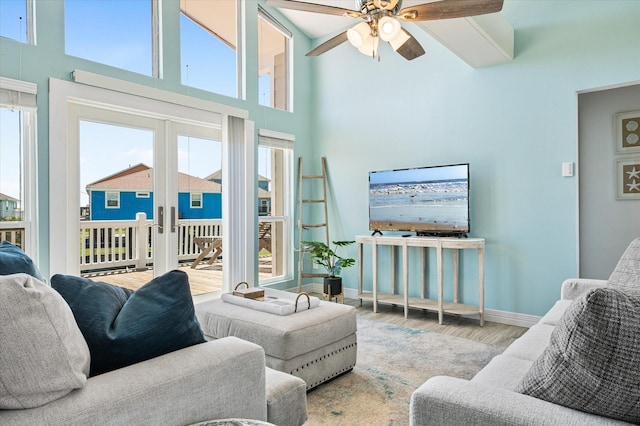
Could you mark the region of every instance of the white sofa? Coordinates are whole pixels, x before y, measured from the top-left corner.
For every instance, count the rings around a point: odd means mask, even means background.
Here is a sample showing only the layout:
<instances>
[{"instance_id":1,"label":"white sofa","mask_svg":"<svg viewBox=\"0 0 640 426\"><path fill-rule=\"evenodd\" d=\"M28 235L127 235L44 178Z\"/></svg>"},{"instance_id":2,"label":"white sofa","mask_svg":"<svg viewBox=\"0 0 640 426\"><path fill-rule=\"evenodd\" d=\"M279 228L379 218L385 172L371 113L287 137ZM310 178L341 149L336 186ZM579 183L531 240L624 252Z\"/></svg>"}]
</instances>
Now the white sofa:
<instances>
[{"instance_id":1,"label":"white sofa","mask_svg":"<svg viewBox=\"0 0 640 426\"><path fill-rule=\"evenodd\" d=\"M90 351L71 308L58 292L28 273L3 274L11 259L6 253L0 261L0 426L25 426L126 425L149 424L182 426L213 419L242 418L268 421L279 426L300 426L307 420L306 385L302 379L267 368L264 349L256 344L233 337L194 344L96 375L89 376ZM20 256L11 267L20 266L27 257L11 246L11 256ZM153 342L147 339L142 346L149 347ZM164 334L169 333L168 328L162 328ZM141 314L135 319L140 322Z\"/></svg>"},{"instance_id":2,"label":"white sofa","mask_svg":"<svg viewBox=\"0 0 640 426\"><path fill-rule=\"evenodd\" d=\"M562 320L564 314L574 302L596 289L613 288L612 279L617 272L616 280L629 282L633 292L640 289L640 239L636 239L629 247L609 280L569 279L562 284L561 297L540 321L507 348L503 354L497 356L470 381L452 377L439 376L431 378L413 393L410 404L410 421L412 426L431 425L563 425L600 425L629 424L622 421L570 408L524 394L516 392L522 380L553 340L552 335ZM639 377L637 363L640 350L636 345L633 354L636 366L630 374L636 381ZM624 394L633 393L637 399L640 391L637 386ZM636 415L640 415L640 402L636 402ZM640 320L634 320L635 334Z\"/></svg>"},{"instance_id":3,"label":"white sofa","mask_svg":"<svg viewBox=\"0 0 640 426\"><path fill-rule=\"evenodd\" d=\"M0 422L3 426L80 425L123 425L144 424L185 425L209 419L237 417L267 420L266 381L264 351L259 346L234 338L228 338L196 345L149 360L89 378L83 387L45 405L26 409L0 410Z\"/></svg>"}]
</instances>

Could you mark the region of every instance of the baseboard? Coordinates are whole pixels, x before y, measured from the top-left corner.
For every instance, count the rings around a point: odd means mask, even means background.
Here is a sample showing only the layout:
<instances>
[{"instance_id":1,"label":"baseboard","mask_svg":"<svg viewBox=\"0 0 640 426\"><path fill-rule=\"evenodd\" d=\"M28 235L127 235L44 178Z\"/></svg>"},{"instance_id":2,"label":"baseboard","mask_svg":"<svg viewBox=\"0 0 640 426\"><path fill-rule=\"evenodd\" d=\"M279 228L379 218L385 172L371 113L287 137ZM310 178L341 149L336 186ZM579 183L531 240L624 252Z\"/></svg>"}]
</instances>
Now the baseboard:
<instances>
[{"instance_id":1,"label":"baseboard","mask_svg":"<svg viewBox=\"0 0 640 426\"><path fill-rule=\"evenodd\" d=\"M498 310L486 309L484 317L486 321L528 328L537 323L542 318L538 316ZM314 283L310 284L302 285L302 291L317 293L322 293L322 283ZM344 288L344 294L345 298L358 299L358 289Z\"/></svg>"},{"instance_id":2,"label":"baseboard","mask_svg":"<svg viewBox=\"0 0 640 426\"><path fill-rule=\"evenodd\" d=\"M541 317L527 314L523 314L505 311L486 309L485 312L485 320L487 321L510 325L524 327L528 328L538 323Z\"/></svg>"}]
</instances>

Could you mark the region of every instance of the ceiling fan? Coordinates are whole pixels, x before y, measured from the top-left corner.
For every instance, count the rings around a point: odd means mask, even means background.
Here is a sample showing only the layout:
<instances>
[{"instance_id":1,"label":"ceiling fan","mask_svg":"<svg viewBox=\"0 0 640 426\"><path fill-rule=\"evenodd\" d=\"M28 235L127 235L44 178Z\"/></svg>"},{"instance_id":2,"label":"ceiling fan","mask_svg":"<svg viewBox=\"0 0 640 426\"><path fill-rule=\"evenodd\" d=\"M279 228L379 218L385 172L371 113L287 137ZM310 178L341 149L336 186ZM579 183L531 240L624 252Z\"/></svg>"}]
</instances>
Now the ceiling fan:
<instances>
[{"instance_id":1,"label":"ceiling fan","mask_svg":"<svg viewBox=\"0 0 640 426\"><path fill-rule=\"evenodd\" d=\"M402 26L399 21L410 22L466 17L498 12L502 9L503 0L441 0L402 8L402 0L355 0L355 4L358 10L354 10L331 6L292 0L267 0L266 5L272 7L364 19L364 21L328 40L307 53L306 56L317 56L343 43L347 40L362 53L379 59L378 52L379 39L389 42L393 49L406 59L411 60L423 55L425 51L415 38Z\"/></svg>"}]
</instances>

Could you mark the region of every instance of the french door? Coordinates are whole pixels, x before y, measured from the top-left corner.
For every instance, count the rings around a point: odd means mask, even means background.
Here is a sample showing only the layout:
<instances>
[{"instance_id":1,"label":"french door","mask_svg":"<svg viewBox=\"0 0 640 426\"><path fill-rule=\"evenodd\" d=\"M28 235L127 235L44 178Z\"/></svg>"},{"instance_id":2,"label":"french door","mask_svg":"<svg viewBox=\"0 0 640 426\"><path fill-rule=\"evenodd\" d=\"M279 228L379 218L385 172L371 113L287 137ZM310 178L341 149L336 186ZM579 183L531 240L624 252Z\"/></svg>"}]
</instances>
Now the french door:
<instances>
[{"instance_id":1,"label":"french door","mask_svg":"<svg viewBox=\"0 0 640 426\"><path fill-rule=\"evenodd\" d=\"M133 265L144 268L152 266L155 276L177 266L180 256L186 251L199 231L184 230L200 220L218 220L223 249L223 289L228 292L237 281L256 281L257 267L254 254L255 182L254 126L246 111L76 70L74 78L87 84L50 79L49 116L49 258L47 276L58 273L77 274L88 267L81 262L95 261L107 251L102 246L120 248L134 238L144 241L135 246L136 253L130 253L132 245L128 244L126 253L118 249L112 257L98 260L118 262L128 255L145 263ZM105 231L81 232L80 228L90 219L108 222L119 215L131 222L147 221L148 234L141 236L119 224L103 223ZM90 240L104 233L108 241L98 243ZM215 213L223 219L210 219ZM211 200L218 205L211 210ZM222 186L227 190L222 198Z\"/></svg>"},{"instance_id":2,"label":"french door","mask_svg":"<svg viewBox=\"0 0 640 426\"><path fill-rule=\"evenodd\" d=\"M217 219L221 223L221 186L204 178L221 170L221 145L215 128L202 123L182 121L178 118L155 117L85 105L77 105L72 108L71 120L79 131L70 133L70 144L79 146L79 170L78 189L81 215L78 222L81 243L80 272L85 272L134 267L138 269L153 268L154 276L178 267L179 257L195 256L194 232L201 235L203 229L220 229L220 226L203 228L204 221ZM200 219L199 224L184 226L193 219Z\"/></svg>"}]
</instances>

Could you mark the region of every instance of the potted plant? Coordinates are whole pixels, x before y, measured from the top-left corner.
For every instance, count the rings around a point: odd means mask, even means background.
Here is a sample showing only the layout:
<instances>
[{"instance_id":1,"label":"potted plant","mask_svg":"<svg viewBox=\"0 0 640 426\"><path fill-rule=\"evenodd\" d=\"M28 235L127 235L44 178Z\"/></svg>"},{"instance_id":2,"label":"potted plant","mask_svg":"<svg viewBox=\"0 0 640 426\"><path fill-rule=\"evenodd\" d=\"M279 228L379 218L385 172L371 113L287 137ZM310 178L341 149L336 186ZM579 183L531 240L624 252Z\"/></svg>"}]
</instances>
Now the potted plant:
<instances>
[{"instance_id":1,"label":"potted plant","mask_svg":"<svg viewBox=\"0 0 640 426\"><path fill-rule=\"evenodd\" d=\"M342 293L342 278L340 274L342 269L355 265L355 259L340 256L336 252L339 247L344 247L352 244L356 241L334 241L332 242L335 247L335 250L323 242L309 241L303 241L303 248L310 253L312 261L326 269L328 276L324 278L323 289L323 294L337 295Z\"/></svg>"}]
</instances>

